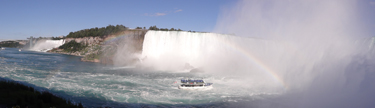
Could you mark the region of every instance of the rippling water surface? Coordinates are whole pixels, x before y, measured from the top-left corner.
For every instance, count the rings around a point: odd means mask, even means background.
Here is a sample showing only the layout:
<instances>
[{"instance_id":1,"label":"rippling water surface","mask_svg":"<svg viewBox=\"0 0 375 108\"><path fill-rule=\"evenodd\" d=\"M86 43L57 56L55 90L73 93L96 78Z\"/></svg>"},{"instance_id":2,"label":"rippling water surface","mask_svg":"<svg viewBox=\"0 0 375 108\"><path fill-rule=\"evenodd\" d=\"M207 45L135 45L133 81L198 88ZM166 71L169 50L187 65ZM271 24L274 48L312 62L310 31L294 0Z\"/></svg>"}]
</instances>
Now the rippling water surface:
<instances>
[{"instance_id":1,"label":"rippling water surface","mask_svg":"<svg viewBox=\"0 0 375 108\"><path fill-rule=\"evenodd\" d=\"M32 86L40 90L47 90L57 95L71 100L74 102L82 102L85 107L103 107L108 106L115 107L167 106L219 106L234 105L237 103L243 103L255 101L276 96L281 92L279 91L267 91L245 87L242 88L235 83L239 82L238 78L234 78L222 76L217 76L210 74L193 74L185 72L175 72L153 71L145 70L129 67L116 67L109 65L105 65L80 61L80 57L58 54L29 51L18 51L18 49L8 48L0 51L0 76L2 79L13 80ZM208 82L214 82L214 88L207 90L179 90L174 82L182 78L203 78Z\"/></svg>"}]
</instances>

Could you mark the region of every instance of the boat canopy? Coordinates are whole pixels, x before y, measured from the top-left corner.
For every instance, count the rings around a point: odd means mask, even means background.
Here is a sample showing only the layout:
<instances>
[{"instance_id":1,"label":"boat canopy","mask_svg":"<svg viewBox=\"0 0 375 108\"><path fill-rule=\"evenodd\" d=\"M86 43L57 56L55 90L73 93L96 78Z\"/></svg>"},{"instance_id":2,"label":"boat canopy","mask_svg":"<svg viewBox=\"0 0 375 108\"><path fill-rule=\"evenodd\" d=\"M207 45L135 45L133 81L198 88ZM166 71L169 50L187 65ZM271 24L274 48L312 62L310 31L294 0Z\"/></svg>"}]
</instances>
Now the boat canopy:
<instances>
[{"instance_id":1,"label":"boat canopy","mask_svg":"<svg viewBox=\"0 0 375 108\"><path fill-rule=\"evenodd\" d=\"M187 79L189 80L181 79L181 83L194 83L192 82L200 83L204 83L204 81L202 80L193 80Z\"/></svg>"}]
</instances>

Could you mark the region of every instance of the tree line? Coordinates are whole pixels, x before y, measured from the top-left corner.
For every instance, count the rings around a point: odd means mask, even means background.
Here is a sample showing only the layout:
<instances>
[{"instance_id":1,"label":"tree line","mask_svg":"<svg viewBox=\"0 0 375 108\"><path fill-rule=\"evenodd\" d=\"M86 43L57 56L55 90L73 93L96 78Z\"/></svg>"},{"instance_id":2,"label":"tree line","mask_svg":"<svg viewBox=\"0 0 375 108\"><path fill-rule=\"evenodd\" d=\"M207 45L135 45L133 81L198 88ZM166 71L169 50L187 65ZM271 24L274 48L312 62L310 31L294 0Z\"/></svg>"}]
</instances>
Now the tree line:
<instances>
[{"instance_id":1,"label":"tree line","mask_svg":"<svg viewBox=\"0 0 375 108\"><path fill-rule=\"evenodd\" d=\"M62 38L76 38L89 37L103 37L107 35L109 35L123 31L128 30L129 28L125 26L121 25L115 25L117 26L111 25L107 25L109 26L99 28L97 27L88 29L78 30L80 31L71 32L65 37ZM150 30L163 31L184 31L180 29L170 28L171 29L165 28L158 28L158 27L154 25L155 26L151 26L147 29L145 28L147 27L137 27L134 29ZM61 39L61 38L55 37L51 38L54 39ZM187 32L196 32L194 31L190 31L190 30Z\"/></svg>"},{"instance_id":2,"label":"tree line","mask_svg":"<svg viewBox=\"0 0 375 108\"><path fill-rule=\"evenodd\" d=\"M159 28L154 25L155 26L151 26L147 29L150 30L164 31L183 31L181 29L169 28L171 29L165 28ZM141 27L137 27L136 29L143 29ZM145 27L144 26L144 28L145 28Z\"/></svg>"},{"instance_id":3,"label":"tree line","mask_svg":"<svg viewBox=\"0 0 375 108\"><path fill-rule=\"evenodd\" d=\"M74 38L91 37L89 36L98 37L103 37L107 35L108 35L122 31L124 31L128 29L129 28L122 25L115 25L117 26L111 25L107 25L109 26L99 28L97 27L88 29L84 29L79 31L71 32L65 37L68 38Z\"/></svg>"}]
</instances>

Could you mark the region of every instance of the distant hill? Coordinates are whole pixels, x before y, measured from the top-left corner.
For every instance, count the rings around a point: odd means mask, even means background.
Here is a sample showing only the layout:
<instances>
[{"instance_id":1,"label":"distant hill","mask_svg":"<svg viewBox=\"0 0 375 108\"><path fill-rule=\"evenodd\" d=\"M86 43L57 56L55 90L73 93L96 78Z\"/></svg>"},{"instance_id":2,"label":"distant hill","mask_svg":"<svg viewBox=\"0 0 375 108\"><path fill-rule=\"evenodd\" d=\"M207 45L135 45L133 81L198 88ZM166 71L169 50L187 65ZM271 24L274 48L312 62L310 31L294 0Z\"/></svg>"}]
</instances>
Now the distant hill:
<instances>
[{"instance_id":1,"label":"distant hill","mask_svg":"<svg viewBox=\"0 0 375 108\"><path fill-rule=\"evenodd\" d=\"M0 42L10 40L8 39L0 39Z\"/></svg>"},{"instance_id":2,"label":"distant hill","mask_svg":"<svg viewBox=\"0 0 375 108\"><path fill-rule=\"evenodd\" d=\"M0 47L7 47L16 48L20 48L24 47L25 44L27 40L3 40L1 41L0 42Z\"/></svg>"}]
</instances>

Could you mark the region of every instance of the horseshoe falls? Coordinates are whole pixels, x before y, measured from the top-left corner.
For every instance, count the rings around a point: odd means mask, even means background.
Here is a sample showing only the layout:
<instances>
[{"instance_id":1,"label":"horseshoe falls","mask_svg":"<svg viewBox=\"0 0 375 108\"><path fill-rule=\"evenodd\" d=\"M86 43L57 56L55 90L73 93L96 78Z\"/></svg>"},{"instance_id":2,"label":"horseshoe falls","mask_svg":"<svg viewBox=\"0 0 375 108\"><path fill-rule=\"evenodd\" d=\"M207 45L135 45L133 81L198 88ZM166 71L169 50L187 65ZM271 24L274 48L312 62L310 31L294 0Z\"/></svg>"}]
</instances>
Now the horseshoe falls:
<instances>
[{"instance_id":1,"label":"horseshoe falls","mask_svg":"<svg viewBox=\"0 0 375 108\"><path fill-rule=\"evenodd\" d=\"M213 77L222 79L213 83L227 83L224 86L231 90L234 88L243 89L243 93L254 93L254 91L261 91L269 94L273 94L271 98L260 97L263 99L248 102L252 104L246 104L239 102L235 105L244 106L252 105L258 107L291 107L295 106L306 107L315 107L338 106L342 107L350 104L367 107L373 105L374 98L373 98L374 93L370 91L375 89L375 85L370 84L375 77L374 71L375 62L374 37L364 38L353 38L347 39L342 37L331 39L318 38L309 40L301 39L302 40L278 39L270 40L254 38L250 38L213 33L166 32L160 31L149 31L145 37L143 48L143 66L157 70L168 71L183 71L187 64ZM229 83L226 79L230 79L234 81ZM344 101L345 103L334 101L336 100ZM295 102L300 104L294 104Z\"/></svg>"},{"instance_id":2,"label":"horseshoe falls","mask_svg":"<svg viewBox=\"0 0 375 108\"><path fill-rule=\"evenodd\" d=\"M263 83L260 85L271 85L269 87L279 87L284 86L283 82L273 69L271 67L272 64L265 63L263 59L270 60L274 58L280 57L280 55L268 56L272 53L282 53L284 49L282 46L283 43L270 40L266 40L241 37L223 34L211 33L195 33L176 31L167 32L161 31L148 31L145 37L142 55L142 66L151 68L155 70L170 71L185 71L189 72L194 70L209 74L219 75L225 77L234 77L238 78L246 75L245 79L249 79L249 82L255 82L255 80L262 79L270 83ZM187 65L192 68L186 68ZM240 84L238 83L233 85Z\"/></svg>"}]
</instances>

